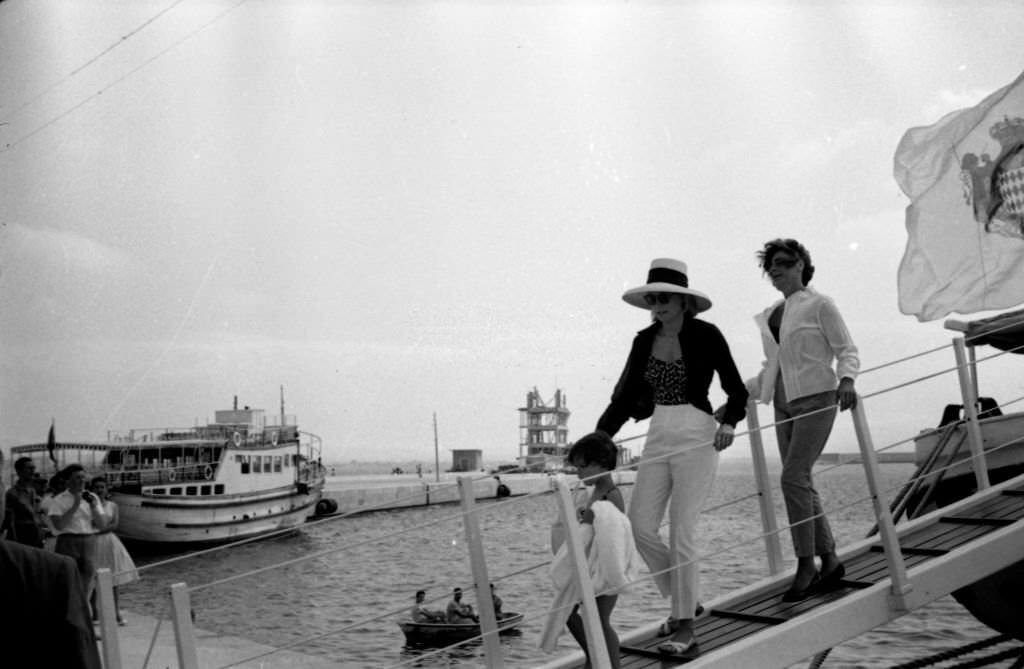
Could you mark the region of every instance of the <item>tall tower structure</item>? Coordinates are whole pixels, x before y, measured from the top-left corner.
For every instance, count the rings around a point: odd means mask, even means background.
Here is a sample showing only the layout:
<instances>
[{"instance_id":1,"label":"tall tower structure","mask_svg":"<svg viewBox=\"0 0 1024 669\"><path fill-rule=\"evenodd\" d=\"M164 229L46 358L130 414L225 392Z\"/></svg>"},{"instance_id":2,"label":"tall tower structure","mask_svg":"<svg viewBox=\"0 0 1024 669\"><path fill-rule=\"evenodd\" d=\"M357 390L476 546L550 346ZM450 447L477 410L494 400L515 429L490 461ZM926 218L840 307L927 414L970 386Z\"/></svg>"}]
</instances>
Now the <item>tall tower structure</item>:
<instances>
[{"instance_id":1,"label":"tall tower structure","mask_svg":"<svg viewBox=\"0 0 1024 669\"><path fill-rule=\"evenodd\" d=\"M568 420L570 413L566 406L566 398L560 389L556 389L554 399L546 403L542 398L535 386L527 395L526 406L519 409L520 415L520 437L519 460L521 466L530 471L541 471L551 469L560 469L563 465L568 446Z\"/></svg>"}]
</instances>

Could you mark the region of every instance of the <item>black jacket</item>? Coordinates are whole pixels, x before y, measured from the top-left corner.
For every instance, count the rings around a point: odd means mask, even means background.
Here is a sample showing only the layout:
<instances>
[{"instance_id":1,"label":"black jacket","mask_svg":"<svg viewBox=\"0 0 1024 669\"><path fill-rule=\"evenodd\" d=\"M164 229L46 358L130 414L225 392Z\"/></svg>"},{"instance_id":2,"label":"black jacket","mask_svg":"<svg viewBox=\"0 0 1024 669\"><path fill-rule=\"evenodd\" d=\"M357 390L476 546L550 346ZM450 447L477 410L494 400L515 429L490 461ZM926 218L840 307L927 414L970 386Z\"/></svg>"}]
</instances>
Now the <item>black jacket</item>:
<instances>
[{"instance_id":1,"label":"black jacket","mask_svg":"<svg viewBox=\"0 0 1024 669\"><path fill-rule=\"evenodd\" d=\"M708 397L708 392L714 373L718 373L721 386L728 396L722 422L733 426L745 418L748 393L735 365L727 343L718 328L711 323L688 316L684 322L679 339L686 370L687 386L687 402L711 415L712 409ZM653 389L644 377L654 340L661 324L657 322L637 333L624 369L614 389L610 403L598 421L596 428L614 436L629 417L638 421L650 417L654 411Z\"/></svg>"}]
</instances>

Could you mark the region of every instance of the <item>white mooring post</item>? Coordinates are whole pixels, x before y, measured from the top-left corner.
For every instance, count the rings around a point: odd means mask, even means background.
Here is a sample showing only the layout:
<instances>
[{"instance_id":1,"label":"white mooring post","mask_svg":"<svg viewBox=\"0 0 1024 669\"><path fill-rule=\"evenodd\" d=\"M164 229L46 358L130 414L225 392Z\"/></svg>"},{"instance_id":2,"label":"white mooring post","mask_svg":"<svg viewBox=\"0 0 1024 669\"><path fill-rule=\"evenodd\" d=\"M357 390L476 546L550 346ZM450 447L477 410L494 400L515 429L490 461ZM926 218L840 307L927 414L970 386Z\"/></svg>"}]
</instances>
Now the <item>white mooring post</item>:
<instances>
[{"instance_id":1,"label":"white mooring post","mask_svg":"<svg viewBox=\"0 0 1024 669\"><path fill-rule=\"evenodd\" d=\"M876 517L878 529L890 573L892 584L890 597L893 608L899 611L907 611L906 596L912 588L907 578L906 568L891 512L882 487L879 467L863 406L863 399L858 396L856 405L851 411Z\"/></svg>"},{"instance_id":2,"label":"white mooring post","mask_svg":"<svg viewBox=\"0 0 1024 669\"><path fill-rule=\"evenodd\" d=\"M458 481L464 515L464 521L467 544L475 586L481 630L488 669L500 669L504 668L503 657L490 588L490 581L488 575L479 524L475 509L475 497L472 476L459 476Z\"/></svg>"},{"instance_id":3,"label":"white mooring post","mask_svg":"<svg viewBox=\"0 0 1024 669\"><path fill-rule=\"evenodd\" d=\"M185 583L174 583L170 588L171 594L172 615L179 665L179 669L200 669L197 656L196 640L192 623L190 597Z\"/></svg>"},{"instance_id":4,"label":"white mooring post","mask_svg":"<svg viewBox=\"0 0 1024 669\"><path fill-rule=\"evenodd\" d=\"M611 665L597 607L595 594L573 499L564 475L559 474L554 477L553 484L561 519L566 531L565 540L574 569L574 574L581 596L580 613L584 626L591 666L597 669L610 669ZM570 611L564 611L564 615L567 619Z\"/></svg>"},{"instance_id":5,"label":"white mooring post","mask_svg":"<svg viewBox=\"0 0 1024 669\"><path fill-rule=\"evenodd\" d=\"M96 573L97 582L96 589L96 595L102 640L103 669L121 669L122 665L118 632L117 614L113 592L113 576L110 568L99 568Z\"/></svg>"},{"instance_id":6,"label":"white mooring post","mask_svg":"<svg viewBox=\"0 0 1024 669\"><path fill-rule=\"evenodd\" d=\"M784 567L780 540L770 479L768 474L757 410L756 402L752 400L747 403L747 421L756 485L759 497L760 512L770 574L775 575L783 572Z\"/></svg>"},{"instance_id":7,"label":"white mooring post","mask_svg":"<svg viewBox=\"0 0 1024 669\"><path fill-rule=\"evenodd\" d=\"M964 413L965 424L971 453L972 465L978 489L982 490L990 487L986 459L984 453L983 437L978 419L977 405L976 366L973 361L968 364L963 337L957 337L952 340L956 359Z\"/></svg>"}]
</instances>

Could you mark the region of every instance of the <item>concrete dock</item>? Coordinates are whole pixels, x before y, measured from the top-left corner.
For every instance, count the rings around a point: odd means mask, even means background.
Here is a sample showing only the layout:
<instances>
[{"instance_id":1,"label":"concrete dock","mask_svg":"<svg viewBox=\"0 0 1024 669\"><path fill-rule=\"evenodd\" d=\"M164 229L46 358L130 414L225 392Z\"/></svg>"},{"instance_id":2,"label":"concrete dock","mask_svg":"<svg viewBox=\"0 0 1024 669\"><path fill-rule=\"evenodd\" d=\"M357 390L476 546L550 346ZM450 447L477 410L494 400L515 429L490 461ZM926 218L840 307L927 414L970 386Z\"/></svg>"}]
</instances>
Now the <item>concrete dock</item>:
<instances>
[{"instance_id":1,"label":"concrete dock","mask_svg":"<svg viewBox=\"0 0 1024 669\"><path fill-rule=\"evenodd\" d=\"M242 638L222 635L195 627L196 653L199 667L238 667L244 669L271 669L275 667L285 667L289 669L325 669L337 667L337 663L324 658L286 650L280 650ZM126 612L127 624L116 629L116 644L120 651L120 667L127 669L175 669L180 666L176 646L172 623L167 620L161 622L152 617ZM104 642L101 638L98 642L102 659Z\"/></svg>"},{"instance_id":2,"label":"concrete dock","mask_svg":"<svg viewBox=\"0 0 1024 669\"><path fill-rule=\"evenodd\" d=\"M460 495L457 483L459 476L468 476L474 479L473 483L475 499L495 499L499 481L492 476L477 472L464 474L448 473L420 477L415 474L328 477L324 489L323 498L334 500L338 506L337 513L357 513L369 511L391 510L441 504L451 504L460 502ZM499 475L501 480L510 490L512 496L547 493L551 491L551 475L543 473L507 473ZM631 485L635 480L636 471L627 470L612 472L617 485ZM575 481L575 476L571 474L571 480Z\"/></svg>"}]
</instances>

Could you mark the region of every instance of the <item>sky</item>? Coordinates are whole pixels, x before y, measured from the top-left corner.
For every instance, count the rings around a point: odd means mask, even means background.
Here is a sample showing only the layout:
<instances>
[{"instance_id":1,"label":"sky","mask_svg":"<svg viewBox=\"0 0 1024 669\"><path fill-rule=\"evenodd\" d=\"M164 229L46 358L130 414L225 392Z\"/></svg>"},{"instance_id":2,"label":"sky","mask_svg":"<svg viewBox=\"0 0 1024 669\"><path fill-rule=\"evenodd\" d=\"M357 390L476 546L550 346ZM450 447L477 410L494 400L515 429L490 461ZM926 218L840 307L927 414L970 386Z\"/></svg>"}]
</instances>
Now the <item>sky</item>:
<instances>
[{"instance_id":1,"label":"sky","mask_svg":"<svg viewBox=\"0 0 1024 669\"><path fill-rule=\"evenodd\" d=\"M954 333L898 310L896 272L906 244L904 197L893 178L893 154L903 133L975 103L1021 74L1021 4L980 0L921 2L521 2L170 0L5 0L0 3L0 405L5 422L0 447L44 441L52 419L58 440L101 440L109 430L202 424L234 402L278 413L282 386L287 413L324 440L324 461L434 460L434 414L443 468L452 449L482 449L486 462L509 462L519 454L519 411L533 387L548 401L561 389L570 410L570 441L591 430L609 398L634 335L650 318L621 300L622 291L643 283L653 257L674 257L687 262L691 284L715 302L703 316L723 330L743 377L757 373L763 356L753 316L779 297L758 269L754 254L768 238L795 237L809 248L818 271L811 285L836 300L868 369L949 343ZM882 395L865 400L876 448L936 425L946 403L960 401L954 376L925 383L909 402ZM947 350L858 378L865 395L954 365ZM982 371L983 392L1001 400L1023 395L1019 361L1004 359ZM843 415L827 451L856 451L850 420ZM628 423L618 436L642 436L647 424ZM726 454L738 457L750 452L742 437Z\"/></svg>"}]
</instances>

